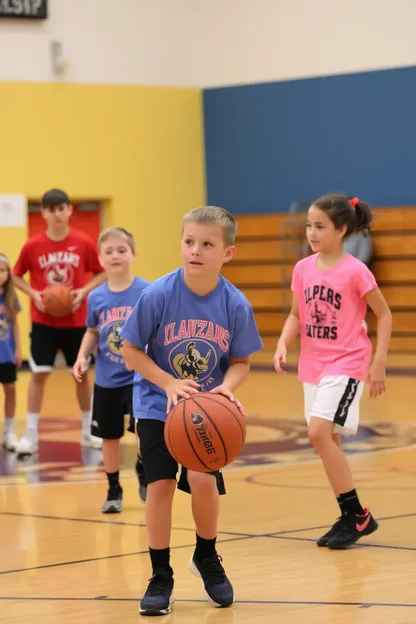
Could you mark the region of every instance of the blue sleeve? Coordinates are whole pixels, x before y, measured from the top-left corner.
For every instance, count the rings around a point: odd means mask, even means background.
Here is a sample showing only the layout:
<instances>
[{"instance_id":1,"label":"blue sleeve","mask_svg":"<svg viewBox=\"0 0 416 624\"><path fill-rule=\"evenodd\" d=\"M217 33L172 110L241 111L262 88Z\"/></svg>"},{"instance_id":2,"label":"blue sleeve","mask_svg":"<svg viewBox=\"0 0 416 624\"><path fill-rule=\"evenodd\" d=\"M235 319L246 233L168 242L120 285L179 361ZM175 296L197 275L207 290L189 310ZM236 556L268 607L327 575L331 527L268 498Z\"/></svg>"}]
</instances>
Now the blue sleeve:
<instances>
[{"instance_id":1,"label":"blue sleeve","mask_svg":"<svg viewBox=\"0 0 416 624\"><path fill-rule=\"evenodd\" d=\"M236 312L236 317L233 337L231 342L229 354L231 358L241 358L246 357L253 353L262 349L263 347L255 321L253 311L249 303L247 302L238 306Z\"/></svg>"},{"instance_id":2,"label":"blue sleeve","mask_svg":"<svg viewBox=\"0 0 416 624\"><path fill-rule=\"evenodd\" d=\"M120 335L138 348L144 350L156 332L160 324L164 307L164 296L163 292L150 287L145 289L141 294L129 317L121 330Z\"/></svg>"},{"instance_id":3,"label":"blue sleeve","mask_svg":"<svg viewBox=\"0 0 416 624\"><path fill-rule=\"evenodd\" d=\"M98 316L96 307L94 299L93 293L89 293L87 300L87 328L93 329L98 327Z\"/></svg>"}]
</instances>

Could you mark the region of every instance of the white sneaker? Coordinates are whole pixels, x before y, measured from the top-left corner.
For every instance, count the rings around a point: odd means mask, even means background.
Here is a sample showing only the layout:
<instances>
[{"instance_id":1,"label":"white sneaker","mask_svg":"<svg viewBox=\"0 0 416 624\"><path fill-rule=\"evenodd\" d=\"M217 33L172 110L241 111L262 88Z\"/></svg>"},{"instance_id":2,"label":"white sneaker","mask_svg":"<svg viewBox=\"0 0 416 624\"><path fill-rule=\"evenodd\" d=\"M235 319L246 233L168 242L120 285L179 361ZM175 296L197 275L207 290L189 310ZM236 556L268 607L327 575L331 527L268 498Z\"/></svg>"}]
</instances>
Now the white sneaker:
<instances>
[{"instance_id":1,"label":"white sneaker","mask_svg":"<svg viewBox=\"0 0 416 624\"><path fill-rule=\"evenodd\" d=\"M29 433L25 433L23 437L19 440L15 450L18 455L30 455L35 454L38 450L38 439L37 435L34 435Z\"/></svg>"},{"instance_id":2,"label":"white sneaker","mask_svg":"<svg viewBox=\"0 0 416 624\"><path fill-rule=\"evenodd\" d=\"M84 447L96 449L101 449L102 447L102 439L93 435L89 433L84 433L83 431L81 439L81 446Z\"/></svg>"},{"instance_id":3,"label":"white sneaker","mask_svg":"<svg viewBox=\"0 0 416 624\"><path fill-rule=\"evenodd\" d=\"M15 433L14 432L10 432L8 433L4 433L3 442L3 447L8 451L14 452L16 449L19 441Z\"/></svg>"}]
</instances>

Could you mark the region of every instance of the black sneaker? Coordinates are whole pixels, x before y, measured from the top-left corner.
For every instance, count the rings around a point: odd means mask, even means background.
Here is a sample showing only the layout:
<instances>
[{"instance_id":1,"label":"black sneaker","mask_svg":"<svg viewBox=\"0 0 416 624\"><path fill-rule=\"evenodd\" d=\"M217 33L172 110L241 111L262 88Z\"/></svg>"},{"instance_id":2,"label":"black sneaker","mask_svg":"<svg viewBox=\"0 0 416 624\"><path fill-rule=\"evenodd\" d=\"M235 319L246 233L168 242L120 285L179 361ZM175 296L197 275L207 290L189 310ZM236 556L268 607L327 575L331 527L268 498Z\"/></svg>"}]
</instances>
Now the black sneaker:
<instances>
[{"instance_id":1,"label":"black sneaker","mask_svg":"<svg viewBox=\"0 0 416 624\"><path fill-rule=\"evenodd\" d=\"M190 570L197 576L201 577L204 583L205 591L205 596L208 601L215 606L220 607L227 607L233 604L234 600L234 591L222 565L222 559L217 553L214 556L207 559L202 560L202 562L197 561L194 557L189 561Z\"/></svg>"},{"instance_id":2,"label":"black sneaker","mask_svg":"<svg viewBox=\"0 0 416 624\"><path fill-rule=\"evenodd\" d=\"M145 594L140 603L139 608L139 614L153 616L170 614L170 605L175 601L172 593L174 584L173 576L164 568L159 568L154 571L153 575L151 578Z\"/></svg>"},{"instance_id":3,"label":"black sneaker","mask_svg":"<svg viewBox=\"0 0 416 624\"><path fill-rule=\"evenodd\" d=\"M114 513L121 513L123 505L122 501L123 495L123 489L119 486L113 488L109 488L106 500L102 508L102 512L107 514Z\"/></svg>"},{"instance_id":4,"label":"black sneaker","mask_svg":"<svg viewBox=\"0 0 416 624\"><path fill-rule=\"evenodd\" d=\"M147 493L147 487L146 483L145 478L143 463L139 457L136 462L135 468L139 483L139 495L140 499L144 502L146 501Z\"/></svg>"},{"instance_id":5,"label":"black sneaker","mask_svg":"<svg viewBox=\"0 0 416 624\"><path fill-rule=\"evenodd\" d=\"M342 516L337 519L337 520L331 528L322 536L316 541L317 546L320 547L326 547L329 541L336 533L342 522Z\"/></svg>"},{"instance_id":6,"label":"black sneaker","mask_svg":"<svg viewBox=\"0 0 416 624\"><path fill-rule=\"evenodd\" d=\"M362 515L356 515L352 516L348 515L344 515L335 535L327 542L327 547L331 549L344 549L354 544L361 538L374 532L378 529L378 523L373 517L368 509L365 509L365 513Z\"/></svg>"}]
</instances>

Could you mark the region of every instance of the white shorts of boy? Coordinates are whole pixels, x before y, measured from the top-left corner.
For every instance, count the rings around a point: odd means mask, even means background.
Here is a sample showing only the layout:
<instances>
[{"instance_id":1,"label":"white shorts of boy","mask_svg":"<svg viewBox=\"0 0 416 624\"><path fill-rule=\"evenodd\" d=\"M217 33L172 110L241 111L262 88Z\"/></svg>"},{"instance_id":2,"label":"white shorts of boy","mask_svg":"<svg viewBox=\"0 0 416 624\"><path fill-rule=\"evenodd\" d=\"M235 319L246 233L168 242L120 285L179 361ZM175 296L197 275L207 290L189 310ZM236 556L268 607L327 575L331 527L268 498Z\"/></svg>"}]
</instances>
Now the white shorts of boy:
<instances>
[{"instance_id":1,"label":"white shorts of boy","mask_svg":"<svg viewBox=\"0 0 416 624\"><path fill-rule=\"evenodd\" d=\"M318 384L303 383L304 393L305 417L308 425L312 417L316 417L324 419L334 423L334 428L333 432L344 435L352 435L356 433L359 425L359 407L360 401L364 388L364 382L356 380L344 375L328 376L322 378Z\"/></svg>"}]
</instances>

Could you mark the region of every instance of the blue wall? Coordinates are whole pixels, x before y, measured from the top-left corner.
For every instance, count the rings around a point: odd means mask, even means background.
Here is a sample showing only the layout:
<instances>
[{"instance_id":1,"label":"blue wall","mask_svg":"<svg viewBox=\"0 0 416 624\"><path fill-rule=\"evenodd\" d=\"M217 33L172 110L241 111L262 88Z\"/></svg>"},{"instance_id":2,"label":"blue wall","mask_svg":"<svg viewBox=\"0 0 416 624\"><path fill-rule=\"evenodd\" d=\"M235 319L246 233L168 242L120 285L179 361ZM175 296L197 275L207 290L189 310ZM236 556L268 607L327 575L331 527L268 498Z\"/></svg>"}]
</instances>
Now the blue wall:
<instances>
[{"instance_id":1,"label":"blue wall","mask_svg":"<svg viewBox=\"0 0 416 624\"><path fill-rule=\"evenodd\" d=\"M416 67L237 87L210 89L204 92L206 158L208 202L226 207L236 213L286 212L293 201L312 199L326 192L343 192L361 197L374 206L416 204Z\"/></svg>"}]
</instances>

